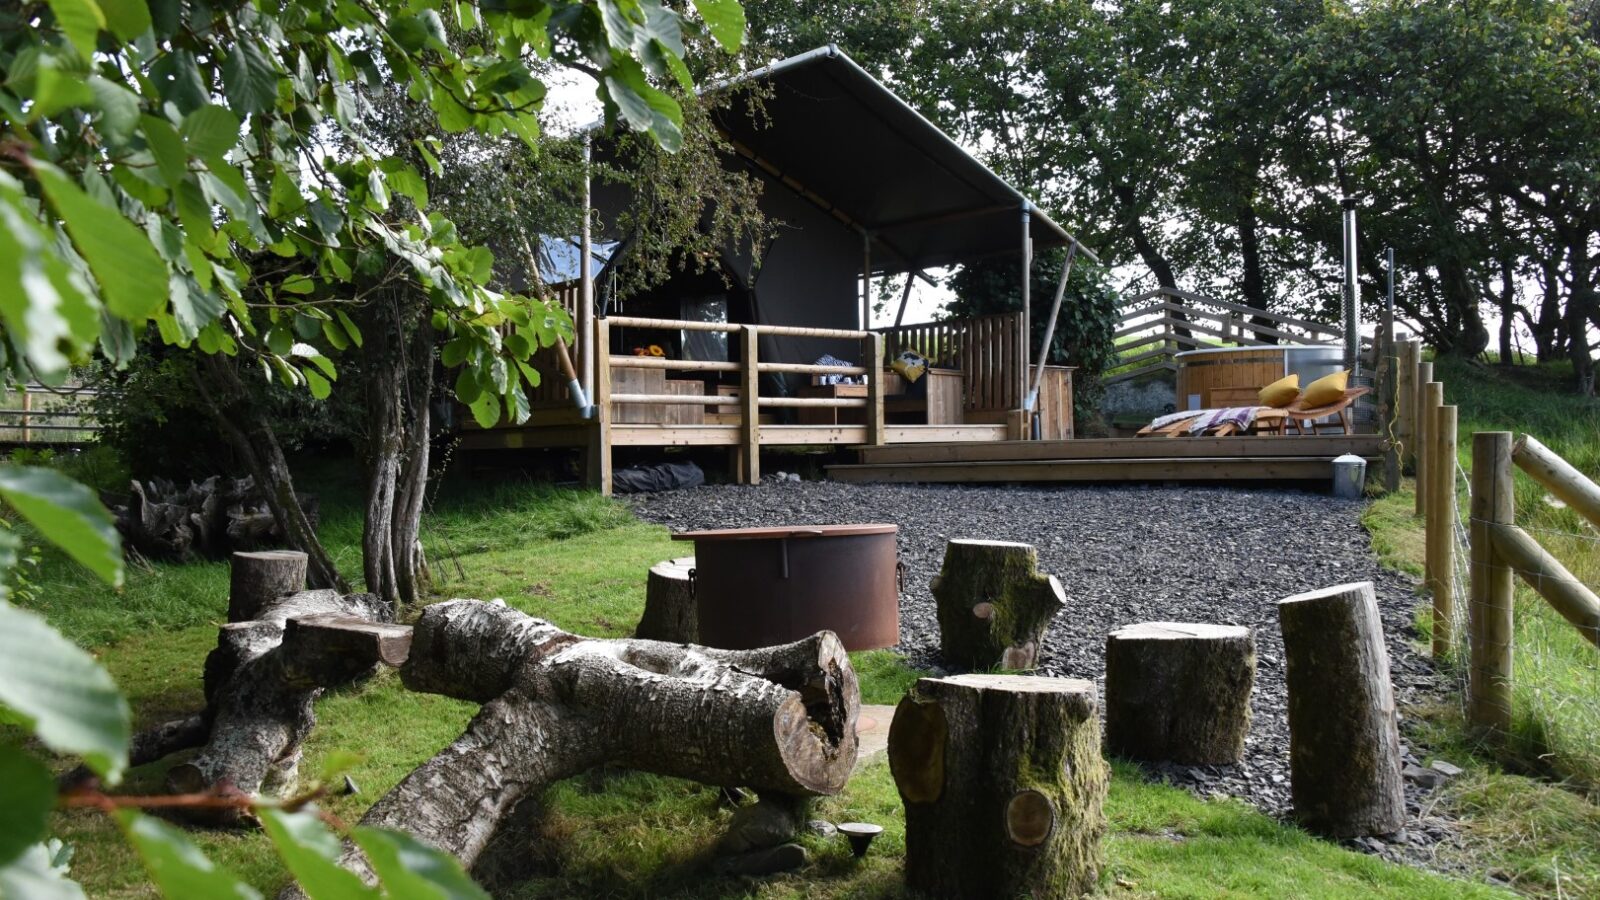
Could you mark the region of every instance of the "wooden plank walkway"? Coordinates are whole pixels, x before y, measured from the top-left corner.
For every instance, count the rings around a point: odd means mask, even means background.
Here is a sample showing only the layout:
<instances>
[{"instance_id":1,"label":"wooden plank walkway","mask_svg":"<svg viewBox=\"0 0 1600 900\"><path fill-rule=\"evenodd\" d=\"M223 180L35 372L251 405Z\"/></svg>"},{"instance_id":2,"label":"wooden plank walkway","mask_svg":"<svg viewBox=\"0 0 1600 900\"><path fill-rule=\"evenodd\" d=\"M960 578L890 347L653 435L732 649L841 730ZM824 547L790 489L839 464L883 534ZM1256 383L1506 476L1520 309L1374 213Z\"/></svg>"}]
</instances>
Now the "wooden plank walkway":
<instances>
[{"instance_id":1,"label":"wooden plank walkway","mask_svg":"<svg viewBox=\"0 0 1600 900\"><path fill-rule=\"evenodd\" d=\"M1048 442L1003 441L980 444L926 444L861 448L861 463L828 467L829 478L849 482L1005 483L1009 482L1322 481L1331 479L1333 458L1348 452L1375 461L1382 453L1384 439L1376 435L1324 435L1304 437L1090 439Z\"/></svg>"}]
</instances>

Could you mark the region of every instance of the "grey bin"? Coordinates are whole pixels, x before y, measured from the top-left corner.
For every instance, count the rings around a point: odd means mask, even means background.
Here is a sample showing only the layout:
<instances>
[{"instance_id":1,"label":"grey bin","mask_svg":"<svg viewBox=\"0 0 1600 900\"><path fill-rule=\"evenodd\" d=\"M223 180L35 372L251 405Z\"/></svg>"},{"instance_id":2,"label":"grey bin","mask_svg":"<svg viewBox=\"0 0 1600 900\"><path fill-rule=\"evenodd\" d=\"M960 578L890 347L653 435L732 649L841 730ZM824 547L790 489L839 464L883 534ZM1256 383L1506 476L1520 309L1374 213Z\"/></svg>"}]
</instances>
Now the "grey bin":
<instances>
[{"instance_id":1,"label":"grey bin","mask_svg":"<svg viewBox=\"0 0 1600 900\"><path fill-rule=\"evenodd\" d=\"M1360 499L1364 494L1364 486L1367 461L1362 457L1347 453L1334 459L1332 463L1332 480L1333 492L1336 497L1347 499Z\"/></svg>"}]
</instances>

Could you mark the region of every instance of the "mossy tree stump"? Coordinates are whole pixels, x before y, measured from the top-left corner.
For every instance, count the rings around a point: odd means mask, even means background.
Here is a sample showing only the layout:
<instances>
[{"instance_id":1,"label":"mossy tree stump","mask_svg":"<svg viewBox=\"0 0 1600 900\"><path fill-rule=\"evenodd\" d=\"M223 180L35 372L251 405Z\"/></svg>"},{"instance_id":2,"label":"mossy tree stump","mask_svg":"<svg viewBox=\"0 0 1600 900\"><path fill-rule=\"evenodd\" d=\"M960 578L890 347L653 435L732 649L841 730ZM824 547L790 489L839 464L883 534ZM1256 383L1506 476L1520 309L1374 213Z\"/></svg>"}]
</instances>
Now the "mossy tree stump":
<instances>
[{"instance_id":1,"label":"mossy tree stump","mask_svg":"<svg viewBox=\"0 0 1600 900\"><path fill-rule=\"evenodd\" d=\"M1106 647L1106 732L1108 753L1130 759L1198 764L1232 764L1241 759L1250 723L1250 699L1256 668L1255 642L1250 629L1244 627L1153 621L1124 627L1109 634Z\"/></svg>"},{"instance_id":2,"label":"mossy tree stump","mask_svg":"<svg viewBox=\"0 0 1600 900\"><path fill-rule=\"evenodd\" d=\"M1401 756L1388 658L1372 583L1360 582L1297 595L1278 602L1278 612L1284 641L1290 736L1291 788L1295 817L1305 829L1330 837L1341 838L1395 833L1402 828L1405 811Z\"/></svg>"},{"instance_id":3,"label":"mossy tree stump","mask_svg":"<svg viewBox=\"0 0 1600 900\"><path fill-rule=\"evenodd\" d=\"M1061 897L1083 894L1095 885L1106 822L1103 811L1109 772L1101 756L1095 687L1090 681L1007 675L970 675L921 679L898 705L889 735L888 758L906 813L906 881L909 888L933 897Z\"/></svg>"},{"instance_id":4,"label":"mossy tree stump","mask_svg":"<svg viewBox=\"0 0 1600 900\"><path fill-rule=\"evenodd\" d=\"M697 608L694 594L692 574L695 566L695 556L661 561L648 571L645 608L635 634L637 638L666 641L672 643L696 643L698 639Z\"/></svg>"},{"instance_id":5,"label":"mossy tree stump","mask_svg":"<svg viewBox=\"0 0 1600 900\"><path fill-rule=\"evenodd\" d=\"M969 670L1030 669L1036 665L1046 627L1055 613L1065 607L1065 593L1056 577L1037 572L1037 553L1032 546L1021 543L971 539L949 540L941 571L931 582L931 591L936 600L942 652L947 662Z\"/></svg>"}]
</instances>

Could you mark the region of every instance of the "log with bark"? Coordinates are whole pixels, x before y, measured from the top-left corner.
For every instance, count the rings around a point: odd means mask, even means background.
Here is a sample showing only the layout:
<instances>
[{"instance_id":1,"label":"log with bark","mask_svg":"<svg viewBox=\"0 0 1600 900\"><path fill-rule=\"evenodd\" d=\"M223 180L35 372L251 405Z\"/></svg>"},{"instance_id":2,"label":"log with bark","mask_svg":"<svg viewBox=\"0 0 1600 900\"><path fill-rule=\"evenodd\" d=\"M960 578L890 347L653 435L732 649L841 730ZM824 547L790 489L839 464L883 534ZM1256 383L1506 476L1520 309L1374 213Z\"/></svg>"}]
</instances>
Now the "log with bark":
<instances>
[{"instance_id":1,"label":"log with bark","mask_svg":"<svg viewBox=\"0 0 1600 900\"><path fill-rule=\"evenodd\" d=\"M237 479L216 476L182 487L162 479L131 482L127 505L113 505L114 522L126 545L150 559L181 561L192 559L224 559L234 552L284 545L285 540L252 476ZM318 516L318 502L313 495L296 495L303 516L314 526Z\"/></svg>"},{"instance_id":2,"label":"log with bark","mask_svg":"<svg viewBox=\"0 0 1600 900\"><path fill-rule=\"evenodd\" d=\"M936 600L942 653L951 664L971 670L1007 669L1021 670L1035 667L1046 628L1053 616L1065 606L1065 593L1056 577L1037 572L1037 553L1032 546L1020 543L969 539L949 540L940 574L931 581L931 591Z\"/></svg>"},{"instance_id":3,"label":"log with bark","mask_svg":"<svg viewBox=\"0 0 1600 900\"><path fill-rule=\"evenodd\" d=\"M648 571L645 608L635 632L635 637L677 643L695 643L698 639L697 609L693 584L695 557L683 557L657 563Z\"/></svg>"},{"instance_id":4,"label":"log with bark","mask_svg":"<svg viewBox=\"0 0 1600 900\"><path fill-rule=\"evenodd\" d=\"M417 622L401 677L408 688L484 704L464 734L377 801L362 819L363 824L402 830L474 867L496 834L552 782L607 764L729 787L748 786L767 794L803 797L836 793L843 787L856 759L859 698L855 674L842 644L831 631L775 648L733 651L636 639L602 640L580 637L501 605L457 599L428 607ZM359 851L349 846L340 862L370 880L372 875Z\"/></svg>"},{"instance_id":5,"label":"log with bark","mask_svg":"<svg viewBox=\"0 0 1600 900\"><path fill-rule=\"evenodd\" d=\"M1096 884L1109 772L1101 756L1094 683L1084 680L976 674L921 679L898 705L889 735L888 758L906 813L906 884L913 890L937 898L1002 897L1067 897L1087 893Z\"/></svg>"},{"instance_id":6,"label":"log with bark","mask_svg":"<svg viewBox=\"0 0 1600 900\"><path fill-rule=\"evenodd\" d=\"M1256 667L1255 640L1249 628L1195 623L1150 622L1127 626L1109 634L1106 646L1106 744L1110 754L1138 760L1201 764L1234 764L1241 758L1250 723L1250 699Z\"/></svg>"},{"instance_id":7,"label":"log with bark","mask_svg":"<svg viewBox=\"0 0 1600 900\"><path fill-rule=\"evenodd\" d=\"M1306 829L1329 837L1344 838L1395 833L1403 826L1405 810L1401 751L1387 654L1379 612L1371 582L1360 582L1297 595L1278 602L1278 610L1284 645L1290 736L1291 788L1295 817Z\"/></svg>"}]
</instances>

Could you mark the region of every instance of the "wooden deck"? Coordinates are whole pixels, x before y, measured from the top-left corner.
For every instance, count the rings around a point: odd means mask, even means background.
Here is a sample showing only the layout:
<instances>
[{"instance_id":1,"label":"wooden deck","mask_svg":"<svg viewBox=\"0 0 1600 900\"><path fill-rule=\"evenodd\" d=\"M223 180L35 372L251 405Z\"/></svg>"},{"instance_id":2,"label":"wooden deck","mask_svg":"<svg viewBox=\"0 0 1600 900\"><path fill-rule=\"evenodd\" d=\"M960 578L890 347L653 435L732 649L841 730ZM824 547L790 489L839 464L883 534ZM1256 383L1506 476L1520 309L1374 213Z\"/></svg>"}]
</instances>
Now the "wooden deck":
<instances>
[{"instance_id":1,"label":"wooden deck","mask_svg":"<svg viewBox=\"0 0 1600 900\"><path fill-rule=\"evenodd\" d=\"M1321 435L1281 437L1086 439L1066 441L1006 441L977 444L947 443L861 448L861 463L828 467L831 479L848 482L949 483L1187 481L1329 481L1334 457L1350 452L1373 461L1383 454L1383 438L1376 435Z\"/></svg>"}]
</instances>

